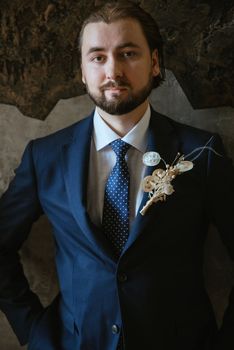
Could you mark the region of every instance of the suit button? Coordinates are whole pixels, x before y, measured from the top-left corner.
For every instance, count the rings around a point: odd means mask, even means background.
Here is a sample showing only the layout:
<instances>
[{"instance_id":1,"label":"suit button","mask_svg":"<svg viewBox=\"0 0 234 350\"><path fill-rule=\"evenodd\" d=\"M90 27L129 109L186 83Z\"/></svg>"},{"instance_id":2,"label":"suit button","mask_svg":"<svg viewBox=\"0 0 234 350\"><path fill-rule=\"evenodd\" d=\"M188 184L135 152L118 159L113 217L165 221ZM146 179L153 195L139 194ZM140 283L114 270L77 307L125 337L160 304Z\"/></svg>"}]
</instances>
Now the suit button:
<instances>
[{"instance_id":1,"label":"suit button","mask_svg":"<svg viewBox=\"0 0 234 350\"><path fill-rule=\"evenodd\" d=\"M112 326L112 333L114 334L118 334L119 332L119 327L115 324L113 325Z\"/></svg>"},{"instance_id":2,"label":"suit button","mask_svg":"<svg viewBox=\"0 0 234 350\"><path fill-rule=\"evenodd\" d=\"M127 281L127 275L124 273L119 273L118 276L118 281L122 283Z\"/></svg>"}]
</instances>

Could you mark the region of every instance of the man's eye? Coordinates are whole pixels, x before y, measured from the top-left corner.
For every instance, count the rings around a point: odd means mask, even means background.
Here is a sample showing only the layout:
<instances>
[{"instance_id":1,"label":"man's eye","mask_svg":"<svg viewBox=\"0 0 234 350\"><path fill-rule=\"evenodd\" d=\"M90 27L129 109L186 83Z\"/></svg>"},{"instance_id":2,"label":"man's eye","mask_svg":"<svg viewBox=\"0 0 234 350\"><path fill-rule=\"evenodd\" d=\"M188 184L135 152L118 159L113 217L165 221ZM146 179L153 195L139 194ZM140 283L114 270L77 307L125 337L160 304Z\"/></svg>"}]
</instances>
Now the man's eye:
<instances>
[{"instance_id":1,"label":"man's eye","mask_svg":"<svg viewBox=\"0 0 234 350\"><path fill-rule=\"evenodd\" d=\"M93 57L92 60L93 62L100 63L104 62L104 57L102 56L95 56L97 57Z\"/></svg>"},{"instance_id":2,"label":"man's eye","mask_svg":"<svg viewBox=\"0 0 234 350\"><path fill-rule=\"evenodd\" d=\"M136 56L136 52L132 51L126 51L128 52L123 52L123 57L126 57L127 58Z\"/></svg>"}]
</instances>

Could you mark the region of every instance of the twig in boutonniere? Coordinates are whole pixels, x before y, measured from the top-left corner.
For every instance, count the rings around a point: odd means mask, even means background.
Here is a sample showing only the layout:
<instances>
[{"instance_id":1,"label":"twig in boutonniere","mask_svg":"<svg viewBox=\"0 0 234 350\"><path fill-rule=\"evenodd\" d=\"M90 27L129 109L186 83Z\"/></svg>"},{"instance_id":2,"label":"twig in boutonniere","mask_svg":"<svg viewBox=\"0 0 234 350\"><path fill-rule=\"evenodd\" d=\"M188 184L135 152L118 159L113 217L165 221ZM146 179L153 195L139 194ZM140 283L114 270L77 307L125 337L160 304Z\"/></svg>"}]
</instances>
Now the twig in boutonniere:
<instances>
[{"instance_id":1,"label":"twig in boutonniere","mask_svg":"<svg viewBox=\"0 0 234 350\"><path fill-rule=\"evenodd\" d=\"M174 180L176 176L184 172L191 170L193 167L193 163L190 161L185 161L183 156L178 153L175 160L170 167L167 163L165 170L160 168L156 169L151 175L144 178L142 182L142 187L144 191L149 193L149 199L144 207L140 211L141 215L145 215L146 212L151 205L159 201L165 201L167 196L172 194L174 191L173 185L170 183ZM147 152L149 157L155 152ZM161 158L158 153L158 158L162 159Z\"/></svg>"}]
</instances>

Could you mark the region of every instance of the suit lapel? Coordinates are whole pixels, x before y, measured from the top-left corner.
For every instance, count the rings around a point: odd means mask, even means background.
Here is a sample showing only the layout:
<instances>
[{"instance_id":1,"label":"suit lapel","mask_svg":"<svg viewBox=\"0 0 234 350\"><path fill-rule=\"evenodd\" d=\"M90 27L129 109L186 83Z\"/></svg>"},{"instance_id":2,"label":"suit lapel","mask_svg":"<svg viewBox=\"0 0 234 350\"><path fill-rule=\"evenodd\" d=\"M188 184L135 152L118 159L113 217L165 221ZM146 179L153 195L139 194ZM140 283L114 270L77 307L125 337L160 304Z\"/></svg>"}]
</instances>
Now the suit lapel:
<instances>
[{"instance_id":1,"label":"suit lapel","mask_svg":"<svg viewBox=\"0 0 234 350\"><path fill-rule=\"evenodd\" d=\"M62 160L65 183L71 209L74 217L89 241L94 244L96 249L99 249L100 253L106 257L108 254L112 261L115 260L110 243L101 230L92 223L87 212L87 188L89 164L90 149L93 126L93 115L79 122L75 127L74 135L69 143L64 145L62 151ZM172 163L178 151L178 142L172 125L169 119L159 114L152 110L149 130L147 151L155 151L159 153L168 164ZM157 210L157 205L153 205L143 217L139 212L132 225L130 232L129 237L122 254L130 247L137 238ZM144 206L148 199L148 194L144 193L142 201L139 210ZM154 167L147 167L145 176L152 174ZM165 167L161 163L156 167Z\"/></svg>"},{"instance_id":2,"label":"suit lapel","mask_svg":"<svg viewBox=\"0 0 234 350\"><path fill-rule=\"evenodd\" d=\"M159 153L161 157L165 160L167 164L171 164L175 158L179 149L178 139L177 139L175 131L169 119L157 113L151 109L151 116L149 128L148 141L147 151L155 151ZM146 203L148 199L148 193L144 193L142 201L140 205L138 213L134 221L133 221L128 240L123 251L123 254L133 243L153 216L155 216L159 204L153 204L148 210L143 217L139 212ZM151 175L154 170L159 167L166 168L162 161L155 167L147 167L146 172L144 176Z\"/></svg>"},{"instance_id":3,"label":"suit lapel","mask_svg":"<svg viewBox=\"0 0 234 350\"><path fill-rule=\"evenodd\" d=\"M78 123L74 131L74 136L71 141L63 146L62 153L62 160L65 184L72 213L83 232L91 243L95 244L95 249L100 249L101 255L108 253L113 261L113 255L110 244L99 228L92 223L87 212L87 189L89 165L90 149L93 127L93 115L92 115Z\"/></svg>"}]
</instances>

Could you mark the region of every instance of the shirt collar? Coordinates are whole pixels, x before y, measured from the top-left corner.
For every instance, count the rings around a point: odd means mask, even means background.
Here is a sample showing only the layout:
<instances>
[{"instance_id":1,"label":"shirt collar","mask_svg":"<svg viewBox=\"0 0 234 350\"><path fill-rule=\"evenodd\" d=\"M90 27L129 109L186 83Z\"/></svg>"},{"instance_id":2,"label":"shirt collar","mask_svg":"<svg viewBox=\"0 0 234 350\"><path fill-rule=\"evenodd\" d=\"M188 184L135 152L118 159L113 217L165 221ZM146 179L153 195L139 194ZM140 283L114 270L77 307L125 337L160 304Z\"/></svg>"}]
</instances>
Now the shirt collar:
<instances>
[{"instance_id":1,"label":"shirt collar","mask_svg":"<svg viewBox=\"0 0 234 350\"><path fill-rule=\"evenodd\" d=\"M124 141L129 144L143 153L145 152L147 145L147 132L149 124L151 112L149 104L147 109L143 116L139 121L122 139ZM97 151L98 151L105 147L115 140L121 137L111 129L105 122L101 117L96 108L94 115L94 129L93 133L94 143Z\"/></svg>"}]
</instances>

